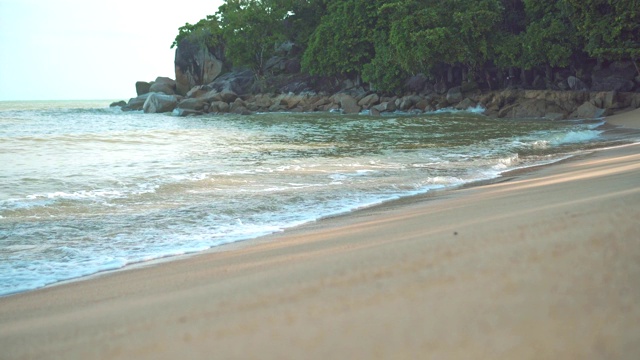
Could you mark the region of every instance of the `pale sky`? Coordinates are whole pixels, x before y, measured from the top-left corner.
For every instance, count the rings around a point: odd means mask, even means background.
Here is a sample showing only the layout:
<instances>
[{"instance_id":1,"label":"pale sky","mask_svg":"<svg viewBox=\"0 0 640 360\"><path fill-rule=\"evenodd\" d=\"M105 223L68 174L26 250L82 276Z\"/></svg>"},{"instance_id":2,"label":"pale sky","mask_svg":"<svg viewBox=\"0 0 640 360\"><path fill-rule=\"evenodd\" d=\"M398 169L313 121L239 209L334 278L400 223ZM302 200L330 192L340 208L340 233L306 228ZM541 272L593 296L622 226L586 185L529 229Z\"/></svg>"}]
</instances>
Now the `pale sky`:
<instances>
[{"instance_id":1,"label":"pale sky","mask_svg":"<svg viewBox=\"0 0 640 360\"><path fill-rule=\"evenodd\" d=\"M175 78L174 65L175 49L169 49L180 27L187 22L194 23L207 15L215 13L224 0L183 0L177 1L133 0L0 0L0 100L62 100L101 99L126 100L135 96L135 81L151 81L160 76Z\"/></svg>"}]
</instances>

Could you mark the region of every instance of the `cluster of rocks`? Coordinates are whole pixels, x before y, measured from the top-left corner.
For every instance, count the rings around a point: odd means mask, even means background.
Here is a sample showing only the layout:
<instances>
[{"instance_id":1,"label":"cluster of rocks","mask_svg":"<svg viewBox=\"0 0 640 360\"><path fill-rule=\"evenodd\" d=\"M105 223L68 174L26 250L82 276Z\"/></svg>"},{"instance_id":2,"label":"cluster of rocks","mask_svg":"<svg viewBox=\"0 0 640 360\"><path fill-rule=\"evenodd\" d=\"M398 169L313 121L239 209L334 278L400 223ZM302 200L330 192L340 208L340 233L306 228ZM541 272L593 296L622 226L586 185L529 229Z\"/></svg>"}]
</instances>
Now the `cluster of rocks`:
<instances>
[{"instance_id":1,"label":"cluster of rocks","mask_svg":"<svg viewBox=\"0 0 640 360\"><path fill-rule=\"evenodd\" d=\"M527 90L480 91L473 83L449 89L443 95L436 91L425 93L412 93L402 96L387 96L357 88L346 90L333 94L317 94L312 92L280 94L253 94L249 93L251 73L238 76L221 77L213 84L193 87L185 96L176 94L174 81L167 78L159 78L151 83L138 82L135 86L140 96L130 99L128 103L115 103L125 110L141 110L147 113L163 113L170 112L177 116L230 113L243 115L259 112L340 112L346 114L366 113L372 115L397 112L416 113L425 113L447 108L462 110L479 107L485 108L485 115L502 118L544 118L554 120L585 118L595 118L609 115L619 110L640 107L640 93L611 91L601 92L577 91Z\"/></svg>"},{"instance_id":2,"label":"cluster of rocks","mask_svg":"<svg viewBox=\"0 0 640 360\"><path fill-rule=\"evenodd\" d=\"M303 112L330 111L348 114L366 113L373 115L396 112L419 113L430 112L446 108L465 110L478 107L484 108L488 116L505 118L543 118L556 120L578 118L592 118L606 116L620 110L640 107L640 80L633 62L614 62L605 67L597 68L587 76L580 78L561 72L556 72L553 79L545 84L538 77L530 87L509 85L506 90L491 91L472 81L466 81L460 86L448 87L444 81L434 82L422 75L413 76L405 82L405 93L401 96L391 96L367 90L351 80L324 79L316 78L300 73L299 61L281 56L268 61L271 77L265 80L273 92L260 91L256 75L251 70L237 70L221 74L223 66L221 56L213 50L197 51L183 44L176 53L176 81L162 76L151 82L136 82L137 97L125 102L113 103L125 110L141 110L147 113L163 113L170 112L177 116L201 115L211 113L251 114L257 112ZM290 49L282 52L287 55Z\"/></svg>"}]
</instances>

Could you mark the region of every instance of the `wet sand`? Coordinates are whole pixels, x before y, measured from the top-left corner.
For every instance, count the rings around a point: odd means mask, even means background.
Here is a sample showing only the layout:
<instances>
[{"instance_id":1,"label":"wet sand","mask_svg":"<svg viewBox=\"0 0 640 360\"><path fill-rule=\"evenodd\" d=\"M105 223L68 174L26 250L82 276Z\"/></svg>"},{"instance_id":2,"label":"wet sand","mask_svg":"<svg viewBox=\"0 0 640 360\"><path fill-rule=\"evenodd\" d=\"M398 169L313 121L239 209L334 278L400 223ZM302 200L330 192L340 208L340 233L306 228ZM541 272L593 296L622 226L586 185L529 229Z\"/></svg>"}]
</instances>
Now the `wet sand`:
<instances>
[{"instance_id":1,"label":"wet sand","mask_svg":"<svg viewBox=\"0 0 640 360\"><path fill-rule=\"evenodd\" d=\"M117 359L121 358L314 359L413 359L420 358L449 359L489 358L496 359L640 359L640 144L598 151L564 162L509 176L505 181L443 193L438 196L377 207L322 221L272 236L188 258L100 275L92 278L7 297L0 298L0 358ZM611 124L640 128L639 110L607 119Z\"/></svg>"}]
</instances>

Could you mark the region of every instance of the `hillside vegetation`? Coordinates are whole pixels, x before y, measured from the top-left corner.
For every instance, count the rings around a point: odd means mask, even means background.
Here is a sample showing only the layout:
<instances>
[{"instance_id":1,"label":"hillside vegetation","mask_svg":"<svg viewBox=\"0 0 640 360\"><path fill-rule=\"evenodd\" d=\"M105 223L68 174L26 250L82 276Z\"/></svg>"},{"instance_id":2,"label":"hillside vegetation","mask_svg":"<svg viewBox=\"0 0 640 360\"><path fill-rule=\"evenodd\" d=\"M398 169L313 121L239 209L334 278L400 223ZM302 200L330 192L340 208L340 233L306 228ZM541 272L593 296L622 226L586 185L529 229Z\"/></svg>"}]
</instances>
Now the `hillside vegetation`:
<instances>
[{"instance_id":1,"label":"hillside vegetation","mask_svg":"<svg viewBox=\"0 0 640 360\"><path fill-rule=\"evenodd\" d=\"M474 81L486 88L498 88L515 83L526 87L536 81L544 84L547 89L554 89L554 73L564 72L588 82L590 73L605 63L621 60L633 63L639 76L637 60L640 56L640 3L636 0L226 0L217 12L196 23L181 27L173 45L178 45L185 38L200 45L222 49L228 66L251 68L258 76L268 75L267 63L284 43L289 45L300 62L302 71L313 75L346 78L380 91L397 92L411 75L421 74L435 81L450 84Z\"/></svg>"}]
</instances>

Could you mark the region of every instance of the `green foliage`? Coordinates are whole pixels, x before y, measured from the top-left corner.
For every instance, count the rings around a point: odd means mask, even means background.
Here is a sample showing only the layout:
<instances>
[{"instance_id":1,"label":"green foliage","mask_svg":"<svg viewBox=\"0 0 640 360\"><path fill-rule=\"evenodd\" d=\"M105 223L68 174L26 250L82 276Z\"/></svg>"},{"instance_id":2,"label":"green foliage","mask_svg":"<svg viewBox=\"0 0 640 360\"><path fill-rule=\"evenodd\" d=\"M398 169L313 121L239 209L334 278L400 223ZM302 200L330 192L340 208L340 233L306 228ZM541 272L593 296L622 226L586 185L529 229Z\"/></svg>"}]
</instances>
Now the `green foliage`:
<instances>
[{"instance_id":1,"label":"green foliage","mask_svg":"<svg viewBox=\"0 0 640 360\"><path fill-rule=\"evenodd\" d=\"M187 24L180 28L172 47L177 46L184 37L202 46L224 48L226 57L235 65L252 67L258 75L263 74L266 61L276 53L276 48L285 41L293 42L303 52L301 62L304 70L315 75L361 77L381 91L399 91L405 75L421 73L435 77L454 67L465 68L470 71L487 67L531 69L548 66L565 68L586 55L603 60L640 59L640 0L226 0L215 15L209 16L195 24Z\"/></svg>"},{"instance_id":2,"label":"green foliage","mask_svg":"<svg viewBox=\"0 0 640 360\"><path fill-rule=\"evenodd\" d=\"M629 58L636 59L640 57L640 0L564 0L573 11L572 20L582 38L585 51L592 57L614 60Z\"/></svg>"},{"instance_id":3,"label":"green foliage","mask_svg":"<svg viewBox=\"0 0 640 360\"><path fill-rule=\"evenodd\" d=\"M378 40L375 44L375 56L370 63L364 65L362 75L363 80L369 83L377 90L388 92L396 92L400 91L403 85L403 80L409 75L400 66L396 61L396 54L388 39L384 39L384 34L379 34Z\"/></svg>"},{"instance_id":4,"label":"green foliage","mask_svg":"<svg viewBox=\"0 0 640 360\"><path fill-rule=\"evenodd\" d=\"M330 75L358 75L362 73L363 66L369 62L374 56L374 40L372 36L376 22L376 1L366 0L334 0L329 2L326 15L322 17L318 26L310 37L307 47L302 60L302 67L312 74Z\"/></svg>"},{"instance_id":5,"label":"green foliage","mask_svg":"<svg viewBox=\"0 0 640 360\"><path fill-rule=\"evenodd\" d=\"M266 61L275 53L276 46L286 40L284 28L284 21L288 15L294 0L226 0L217 12L222 28L222 32L226 47L226 56L235 66L247 66L253 69L259 75L263 74Z\"/></svg>"},{"instance_id":6,"label":"green foliage","mask_svg":"<svg viewBox=\"0 0 640 360\"><path fill-rule=\"evenodd\" d=\"M322 17L326 14L327 8L327 0L299 0L293 2L289 15L287 18L285 26L285 36L297 45L304 45L308 43L311 36L318 26Z\"/></svg>"},{"instance_id":7,"label":"green foliage","mask_svg":"<svg viewBox=\"0 0 640 360\"><path fill-rule=\"evenodd\" d=\"M199 45L210 47L217 46L221 41L221 29L216 16L212 15L208 15L206 18L201 20L195 24L186 23L185 25L179 28L179 32L171 46L173 48L179 45L180 41L188 37L193 42Z\"/></svg>"},{"instance_id":8,"label":"green foliage","mask_svg":"<svg viewBox=\"0 0 640 360\"><path fill-rule=\"evenodd\" d=\"M399 65L406 71L412 73L430 73L440 64L460 64L472 68L483 65L492 56L491 38L495 32L502 18L502 4L497 0L404 0L388 5L385 9L392 17L390 28L390 42L395 48Z\"/></svg>"},{"instance_id":9,"label":"green foliage","mask_svg":"<svg viewBox=\"0 0 640 360\"><path fill-rule=\"evenodd\" d=\"M525 32L521 34L521 41L523 45L522 56L517 64L521 68L527 69L548 64L552 66L565 67L569 65L570 58L577 50L578 39L576 29L570 21L570 11L563 1L551 0L524 0L526 14L528 19Z\"/></svg>"}]
</instances>

